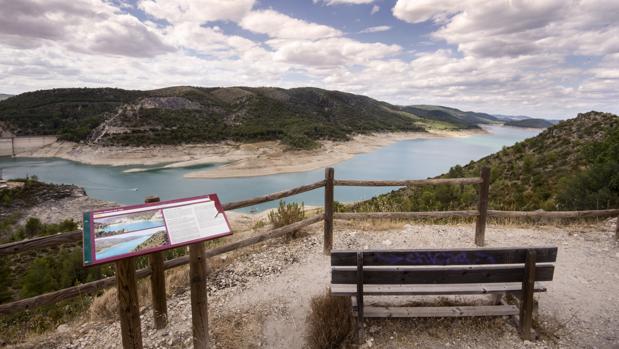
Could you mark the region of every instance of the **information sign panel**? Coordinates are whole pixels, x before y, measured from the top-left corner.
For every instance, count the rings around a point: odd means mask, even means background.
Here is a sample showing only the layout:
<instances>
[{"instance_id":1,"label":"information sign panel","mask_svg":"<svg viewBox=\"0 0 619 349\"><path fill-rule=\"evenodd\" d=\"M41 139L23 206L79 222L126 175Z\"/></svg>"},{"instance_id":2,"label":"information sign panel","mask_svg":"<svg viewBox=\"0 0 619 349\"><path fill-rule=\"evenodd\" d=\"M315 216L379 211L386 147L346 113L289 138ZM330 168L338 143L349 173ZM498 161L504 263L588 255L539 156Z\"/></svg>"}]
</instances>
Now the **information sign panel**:
<instances>
[{"instance_id":1,"label":"information sign panel","mask_svg":"<svg viewBox=\"0 0 619 349\"><path fill-rule=\"evenodd\" d=\"M204 196L109 209L84 212L84 218L84 266L91 266L129 257L147 254L208 240L232 234L229 223L216 194L211 194Z\"/></svg>"}]
</instances>

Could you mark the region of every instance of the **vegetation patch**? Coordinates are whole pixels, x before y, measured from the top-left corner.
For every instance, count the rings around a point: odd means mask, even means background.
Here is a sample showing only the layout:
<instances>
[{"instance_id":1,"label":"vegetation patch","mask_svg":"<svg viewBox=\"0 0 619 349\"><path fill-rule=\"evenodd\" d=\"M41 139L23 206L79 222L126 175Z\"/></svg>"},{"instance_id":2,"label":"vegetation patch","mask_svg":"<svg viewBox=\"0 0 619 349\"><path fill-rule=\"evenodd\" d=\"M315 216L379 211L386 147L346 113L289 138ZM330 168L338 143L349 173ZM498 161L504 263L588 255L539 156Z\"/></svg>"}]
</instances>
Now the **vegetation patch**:
<instances>
[{"instance_id":1,"label":"vegetation patch","mask_svg":"<svg viewBox=\"0 0 619 349\"><path fill-rule=\"evenodd\" d=\"M350 334L353 327L352 306L351 301L349 297L339 297L331 295L330 291L326 290L324 294L315 297L311 299L311 312L307 318L308 328L307 339L309 347L313 349L332 349L339 348L343 341L347 339Z\"/></svg>"},{"instance_id":2,"label":"vegetation patch","mask_svg":"<svg viewBox=\"0 0 619 349\"><path fill-rule=\"evenodd\" d=\"M280 201L278 206L276 210L270 211L268 217L270 222L274 228L278 228L303 220L305 217L305 213L304 204L292 203L287 203L284 201Z\"/></svg>"},{"instance_id":3,"label":"vegetation patch","mask_svg":"<svg viewBox=\"0 0 619 349\"><path fill-rule=\"evenodd\" d=\"M589 112L549 128L538 135L464 166L456 165L438 178L479 177L482 166L491 168L489 200L489 209L528 211L541 209L549 211L560 210L609 209L619 207L619 117L609 113ZM428 186L407 187L352 205L336 205L337 210L362 212L369 211L428 211L476 209L478 200L477 185L438 185Z\"/></svg>"}]
</instances>

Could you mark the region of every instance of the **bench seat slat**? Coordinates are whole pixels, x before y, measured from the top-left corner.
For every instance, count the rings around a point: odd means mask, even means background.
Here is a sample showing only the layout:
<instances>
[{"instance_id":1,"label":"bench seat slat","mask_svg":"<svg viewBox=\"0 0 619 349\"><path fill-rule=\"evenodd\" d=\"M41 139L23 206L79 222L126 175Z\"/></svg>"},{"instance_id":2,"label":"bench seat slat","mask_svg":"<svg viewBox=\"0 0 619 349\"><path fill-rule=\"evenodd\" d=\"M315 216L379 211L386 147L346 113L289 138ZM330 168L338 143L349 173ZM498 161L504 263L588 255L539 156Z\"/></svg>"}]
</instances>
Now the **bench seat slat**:
<instances>
[{"instance_id":1,"label":"bench seat slat","mask_svg":"<svg viewBox=\"0 0 619 349\"><path fill-rule=\"evenodd\" d=\"M364 269L363 278L365 284L448 284L471 283L501 283L522 281L524 274L524 266L476 266L474 267L454 267L432 268L382 268L378 270L371 268ZM350 269L345 267L333 267L331 284L352 284L357 282L357 270L340 270L343 269ZM535 266L535 281L552 281L554 270L554 265L542 265Z\"/></svg>"},{"instance_id":2,"label":"bench seat slat","mask_svg":"<svg viewBox=\"0 0 619 349\"><path fill-rule=\"evenodd\" d=\"M510 292L520 292L522 289L522 283L493 283L489 284L445 284L439 285L435 284L407 285L364 285L364 294L369 296L376 295L451 295L484 294ZM331 293L336 296L354 296L356 293L356 285L350 284L331 284ZM534 287L535 292L546 292L546 288L541 282L536 282Z\"/></svg>"},{"instance_id":3,"label":"bench seat slat","mask_svg":"<svg viewBox=\"0 0 619 349\"><path fill-rule=\"evenodd\" d=\"M440 265L503 264L517 264L525 262L527 250L531 249L536 251L538 263L556 262L557 247L519 247L515 248L480 248L446 249L388 250L363 250L363 266L380 265ZM356 266L356 251L348 250L334 250L331 254L331 265L336 266Z\"/></svg>"},{"instance_id":4,"label":"bench seat slat","mask_svg":"<svg viewBox=\"0 0 619 349\"><path fill-rule=\"evenodd\" d=\"M476 316L509 316L519 314L519 309L514 305L492 305L490 306L460 306L438 307L384 307L368 306L364 307L364 317L453 317ZM357 312L353 312L355 316Z\"/></svg>"}]
</instances>

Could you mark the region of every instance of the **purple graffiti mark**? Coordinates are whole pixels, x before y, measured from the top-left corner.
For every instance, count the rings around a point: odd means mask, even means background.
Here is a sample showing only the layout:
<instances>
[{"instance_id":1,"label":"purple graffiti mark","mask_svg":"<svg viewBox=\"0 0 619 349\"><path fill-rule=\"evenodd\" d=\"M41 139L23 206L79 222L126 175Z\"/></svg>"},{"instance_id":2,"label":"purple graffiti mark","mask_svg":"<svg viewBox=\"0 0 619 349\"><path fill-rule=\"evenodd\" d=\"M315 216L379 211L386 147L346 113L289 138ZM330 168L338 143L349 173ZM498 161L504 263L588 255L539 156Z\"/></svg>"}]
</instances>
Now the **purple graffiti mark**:
<instances>
[{"instance_id":1,"label":"purple graffiti mark","mask_svg":"<svg viewBox=\"0 0 619 349\"><path fill-rule=\"evenodd\" d=\"M393 265L458 265L481 264L497 264L496 257L491 254L486 253L482 251L469 251L471 252L458 251L417 252L412 251L407 253L382 253L378 252L373 257L382 264Z\"/></svg>"}]
</instances>

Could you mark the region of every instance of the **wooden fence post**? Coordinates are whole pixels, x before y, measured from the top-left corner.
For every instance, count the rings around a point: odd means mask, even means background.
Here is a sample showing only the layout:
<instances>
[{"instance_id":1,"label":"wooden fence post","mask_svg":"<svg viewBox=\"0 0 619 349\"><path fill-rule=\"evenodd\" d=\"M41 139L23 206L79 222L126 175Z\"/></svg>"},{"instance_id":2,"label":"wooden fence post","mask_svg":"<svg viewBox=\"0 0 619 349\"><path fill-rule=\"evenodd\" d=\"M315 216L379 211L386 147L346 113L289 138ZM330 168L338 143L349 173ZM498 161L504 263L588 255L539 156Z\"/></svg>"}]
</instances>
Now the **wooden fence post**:
<instances>
[{"instance_id":1,"label":"wooden fence post","mask_svg":"<svg viewBox=\"0 0 619 349\"><path fill-rule=\"evenodd\" d=\"M325 168L325 179L324 202L324 254L326 255L330 254L332 248L333 242L333 227L334 193L334 169L329 167L330 168Z\"/></svg>"},{"instance_id":2,"label":"wooden fence post","mask_svg":"<svg viewBox=\"0 0 619 349\"><path fill-rule=\"evenodd\" d=\"M204 243L200 242L189 246L190 270L191 302L192 313L193 343L195 349L203 349L208 348L209 344L208 329L208 313L207 292L206 281L207 283L206 271L205 248Z\"/></svg>"},{"instance_id":3,"label":"wooden fence post","mask_svg":"<svg viewBox=\"0 0 619 349\"><path fill-rule=\"evenodd\" d=\"M619 239L619 214L616 218L616 235L615 237L618 241Z\"/></svg>"},{"instance_id":4,"label":"wooden fence post","mask_svg":"<svg viewBox=\"0 0 619 349\"><path fill-rule=\"evenodd\" d=\"M364 281L363 258L363 252L357 252L357 283L356 292L357 314L356 324L357 336L357 343L362 344L365 338L364 327Z\"/></svg>"},{"instance_id":5,"label":"wooden fence post","mask_svg":"<svg viewBox=\"0 0 619 349\"><path fill-rule=\"evenodd\" d=\"M480 184L479 195L478 212L479 214L476 221L475 240L475 244L478 246L485 246L485 232L487 217L488 205L488 201L490 178L490 169L487 167L482 167L481 172L481 177L482 181Z\"/></svg>"},{"instance_id":6,"label":"wooden fence post","mask_svg":"<svg viewBox=\"0 0 619 349\"><path fill-rule=\"evenodd\" d=\"M151 281L151 289L154 323L156 329L161 329L167 327L167 307L164 265L164 257L162 252L158 252L148 255L151 272L150 283ZM160 201L159 197L153 196L147 196L144 201L146 203L152 203Z\"/></svg>"},{"instance_id":7,"label":"wooden fence post","mask_svg":"<svg viewBox=\"0 0 619 349\"><path fill-rule=\"evenodd\" d=\"M524 276L522 284L522 296L520 304L520 334L522 339L527 340L531 340L532 317L534 296L535 271L536 265L536 250L528 250L526 256L526 261L524 269Z\"/></svg>"},{"instance_id":8,"label":"wooden fence post","mask_svg":"<svg viewBox=\"0 0 619 349\"><path fill-rule=\"evenodd\" d=\"M142 340L139 306L137 291L137 286L135 274L135 263L133 257L116 261L116 276L117 282L118 304L121 326L121 333L123 348L128 349L143 349Z\"/></svg>"}]
</instances>

